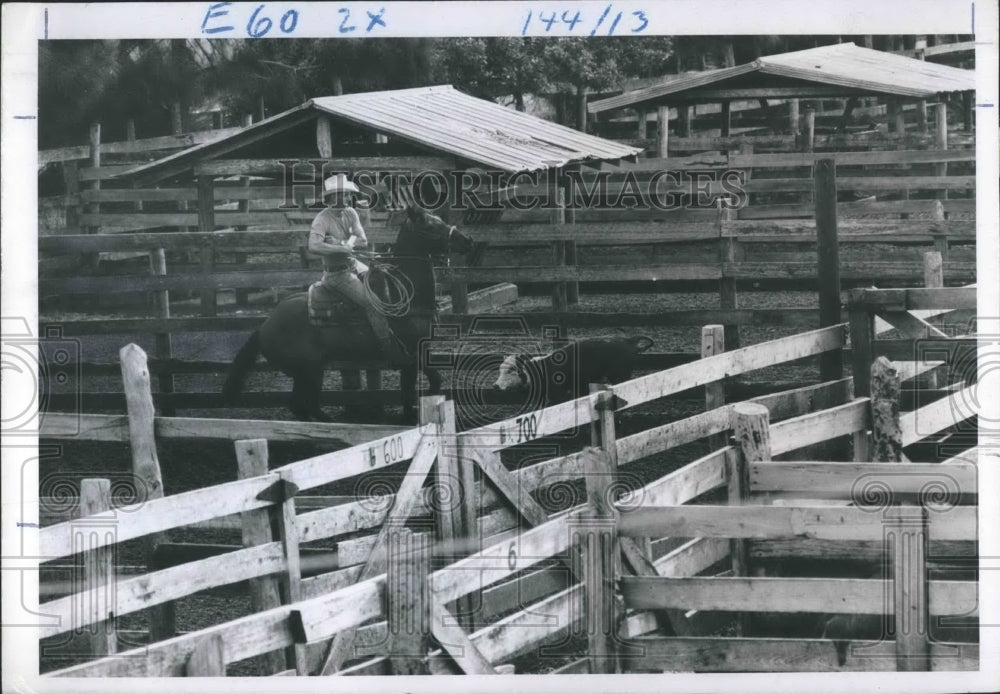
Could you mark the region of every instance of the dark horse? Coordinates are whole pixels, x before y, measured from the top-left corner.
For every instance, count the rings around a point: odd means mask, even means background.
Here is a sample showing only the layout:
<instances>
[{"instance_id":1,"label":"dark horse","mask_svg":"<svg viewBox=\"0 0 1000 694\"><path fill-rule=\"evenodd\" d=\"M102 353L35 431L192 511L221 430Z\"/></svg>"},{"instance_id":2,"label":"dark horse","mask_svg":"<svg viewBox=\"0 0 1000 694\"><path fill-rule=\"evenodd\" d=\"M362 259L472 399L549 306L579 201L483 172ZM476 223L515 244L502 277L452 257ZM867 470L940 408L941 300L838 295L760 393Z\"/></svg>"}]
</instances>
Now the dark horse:
<instances>
[{"instance_id":1,"label":"dark horse","mask_svg":"<svg viewBox=\"0 0 1000 694\"><path fill-rule=\"evenodd\" d=\"M331 421L319 406L325 368L331 361L352 362L372 361L372 354L380 354L379 346L364 317L357 311L341 325L318 327L311 324L308 317L307 294L294 294L280 303L240 350L229 370L223 390L226 403L235 403L259 353L263 354L271 366L294 378L290 409L297 418L304 421ZM409 207L390 256L386 261L412 282L412 298L408 312L403 317L390 319L391 326L414 359L413 364L401 369L401 386L404 421L412 420L416 401L418 340L429 337L436 312L436 303L432 257L455 251L468 254L470 263L474 264L484 248L438 217L418 207ZM441 377L435 370L424 368L432 392L440 391Z\"/></svg>"}]
</instances>

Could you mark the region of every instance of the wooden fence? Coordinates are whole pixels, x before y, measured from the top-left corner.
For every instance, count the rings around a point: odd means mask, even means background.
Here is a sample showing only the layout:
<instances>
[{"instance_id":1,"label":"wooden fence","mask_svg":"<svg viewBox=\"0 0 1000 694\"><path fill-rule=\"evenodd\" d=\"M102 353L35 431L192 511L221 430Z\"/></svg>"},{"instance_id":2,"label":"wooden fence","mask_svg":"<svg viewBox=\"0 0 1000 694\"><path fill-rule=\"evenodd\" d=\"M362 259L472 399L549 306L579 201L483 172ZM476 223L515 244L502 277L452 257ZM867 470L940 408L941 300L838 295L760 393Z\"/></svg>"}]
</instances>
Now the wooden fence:
<instances>
[{"instance_id":1,"label":"wooden fence","mask_svg":"<svg viewBox=\"0 0 1000 694\"><path fill-rule=\"evenodd\" d=\"M487 673L577 635L588 638L587 658L562 667L561 672L625 669L754 669L750 656L767 652L766 669L883 669L895 661L854 657L837 665L837 641L779 643L707 638L720 624L718 613L747 610L746 590L777 597L758 603L761 611L892 612L911 607L898 601L888 610L877 599L888 583L818 579L817 592L786 578L746 578L754 561L774 555L773 537L784 543L778 553L791 560L832 552L827 543L801 539L817 533L877 561L885 523L869 510L838 505L819 508L686 506L680 515L669 509L725 487L733 504L760 494L809 499L819 492L842 496L869 458L869 428L874 426L874 450L893 450L882 440L896 435L869 397L855 397L849 381L840 379L758 399L749 425L746 404L725 405L715 387L734 374L844 348L845 324L731 351L593 392L585 398L456 433L453 405L439 398L423 400L421 427L268 471L265 441L237 442L241 480L109 511L115 531L100 531L100 483L84 484L83 516L40 529L40 555L50 559L72 556L85 547L86 582L84 591L42 604L40 614L61 616L41 630L46 638L93 626L92 655L114 653L114 616L165 604L199 590L250 579L254 614L54 672L63 676L147 676L224 674L227 664L266 653L271 672L375 674L430 672ZM116 582L105 551L112 545L238 515L245 547ZM140 350L122 350L129 404L128 429L137 468L155 461L155 432L178 424L154 418ZM706 387L707 412L628 436L615 436L615 412L698 385ZM353 500L297 514L298 492L410 460L395 493ZM591 427L591 447L509 471L499 451L581 427ZM912 599L923 614L968 614L975 608L975 582L915 582L928 589ZM632 463L706 437L711 453L651 483L630 476ZM966 419L952 404L971 400L959 390L897 422L902 442L923 439L926 421L939 431ZM947 652L937 643L926 658L909 634L902 645L868 644L877 651L925 658L905 662L957 669L975 667L976 645L964 644ZM642 636L648 658L635 659L619 649L609 589L619 575L626 607L624 636L633 640L659 627L671 628L680 640L673 644ZM923 527L933 543L968 544L975 539L975 508L959 507ZM854 463L766 462L844 436L852 439ZM967 295L939 289L931 302L915 289L902 303L963 308ZM909 495L932 470L923 466L890 487ZM336 551L313 556L299 550L300 543L337 538ZM106 438L122 422L93 423L81 437ZM950 467L964 494L974 494L974 477L960 466ZM693 578L728 562L732 578ZM742 445L718 447L718 438L734 430ZM600 548L618 547L632 577L623 575L616 556ZM894 582L923 577L920 565ZM432 633L442 648L428 653L427 633ZM584 477L586 495L566 485ZM553 513L543 506L544 499L563 501ZM46 419L42 436L61 433ZM428 621L403 623L404 616L423 615ZM430 569L431 554L448 565ZM402 566L386 557L411 556ZM311 559L331 571L306 568ZM538 614L556 617L539 625Z\"/></svg>"}]
</instances>

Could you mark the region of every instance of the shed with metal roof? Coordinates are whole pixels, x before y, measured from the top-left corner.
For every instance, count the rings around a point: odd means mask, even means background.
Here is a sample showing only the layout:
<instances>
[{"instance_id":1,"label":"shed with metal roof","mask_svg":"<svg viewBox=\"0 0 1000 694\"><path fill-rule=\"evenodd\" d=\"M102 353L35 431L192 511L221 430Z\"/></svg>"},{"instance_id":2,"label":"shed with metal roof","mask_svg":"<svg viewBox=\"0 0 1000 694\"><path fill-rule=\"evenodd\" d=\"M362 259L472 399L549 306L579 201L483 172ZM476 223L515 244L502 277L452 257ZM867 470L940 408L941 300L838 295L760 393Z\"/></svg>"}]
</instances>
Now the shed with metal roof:
<instances>
[{"instance_id":1,"label":"shed with metal roof","mask_svg":"<svg viewBox=\"0 0 1000 694\"><path fill-rule=\"evenodd\" d=\"M461 92L449 85L314 98L301 105L247 127L236 133L123 172L120 176L142 183L151 183L191 171L195 165L224 156L240 157L270 155L331 158L335 155L357 156L359 152L390 152L394 155L428 153L452 157L458 169L473 166L510 173L562 168L570 165L616 161L637 156L642 149L596 137ZM382 147L374 146L373 134L379 136Z\"/></svg>"},{"instance_id":2,"label":"shed with metal roof","mask_svg":"<svg viewBox=\"0 0 1000 694\"><path fill-rule=\"evenodd\" d=\"M659 84L593 102L587 105L590 113L599 113L624 108L654 108L658 106L760 98L825 98L875 96L890 96L915 99L934 99L943 94L975 91L975 72L861 47L850 42L764 57L742 65L697 73L663 81Z\"/></svg>"}]
</instances>

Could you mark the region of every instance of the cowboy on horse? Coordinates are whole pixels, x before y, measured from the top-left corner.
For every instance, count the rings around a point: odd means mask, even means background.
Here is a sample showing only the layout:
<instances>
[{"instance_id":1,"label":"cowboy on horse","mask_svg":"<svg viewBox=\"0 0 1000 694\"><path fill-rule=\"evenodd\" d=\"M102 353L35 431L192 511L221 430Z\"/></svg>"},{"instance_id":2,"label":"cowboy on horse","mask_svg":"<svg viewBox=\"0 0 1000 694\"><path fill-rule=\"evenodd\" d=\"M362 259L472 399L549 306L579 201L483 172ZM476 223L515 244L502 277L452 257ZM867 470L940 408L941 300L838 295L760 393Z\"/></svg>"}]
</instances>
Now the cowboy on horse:
<instances>
[{"instance_id":1,"label":"cowboy on horse","mask_svg":"<svg viewBox=\"0 0 1000 694\"><path fill-rule=\"evenodd\" d=\"M348 195L360 192L356 185L343 174L336 174L325 180L323 195L327 207L320 212L312 223L309 235L308 247L309 251L322 257L324 269L322 280L314 285L310 292L335 293L360 307L364 312L375 336L378 340L384 357L394 364L399 365L412 361L405 348L392 330L385 315L378 311L366 286L359 278L358 270L365 271L367 267L359 268L353 250L367 248L368 241L358 214L348 203Z\"/></svg>"}]
</instances>

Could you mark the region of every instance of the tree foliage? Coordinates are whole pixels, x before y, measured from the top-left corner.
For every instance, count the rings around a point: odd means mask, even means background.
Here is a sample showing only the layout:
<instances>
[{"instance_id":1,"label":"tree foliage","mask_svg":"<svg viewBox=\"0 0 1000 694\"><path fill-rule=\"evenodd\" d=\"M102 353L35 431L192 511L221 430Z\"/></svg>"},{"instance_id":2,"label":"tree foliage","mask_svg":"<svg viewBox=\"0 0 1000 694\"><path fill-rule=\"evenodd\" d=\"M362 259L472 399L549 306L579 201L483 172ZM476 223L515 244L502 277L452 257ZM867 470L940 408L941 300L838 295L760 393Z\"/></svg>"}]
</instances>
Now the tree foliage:
<instances>
[{"instance_id":1,"label":"tree foliage","mask_svg":"<svg viewBox=\"0 0 1000 694\"><path fill-rule=\"evenodd\" d=\"M177 104L185 113L200 106L220 107L226 115L226 125L237 125L248 112L256 119L286 110L316 96L447 83L484 99L508 98L520 109L527 94L574 94L611 87L624 79L665 73L672 53L672 40L668 38L521 38L232 40L110 41L42 41L39 67L40 147L85 143L90 122L104 122L105 140L123 138L126 119L135 119L140 138L171 132L171 111Z\"/></svg>"}]
</instances>

